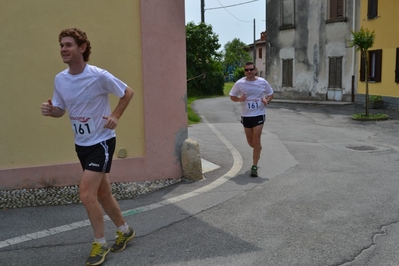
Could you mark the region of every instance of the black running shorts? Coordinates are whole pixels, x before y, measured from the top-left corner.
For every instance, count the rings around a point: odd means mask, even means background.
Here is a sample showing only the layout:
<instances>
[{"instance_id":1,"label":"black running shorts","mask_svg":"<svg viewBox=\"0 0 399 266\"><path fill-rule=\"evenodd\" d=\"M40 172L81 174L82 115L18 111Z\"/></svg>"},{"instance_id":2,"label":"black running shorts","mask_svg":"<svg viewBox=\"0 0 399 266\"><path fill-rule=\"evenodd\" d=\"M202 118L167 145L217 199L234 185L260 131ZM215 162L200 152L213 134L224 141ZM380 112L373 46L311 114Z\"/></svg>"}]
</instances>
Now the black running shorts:
<instances>
[{"instance_id":1,"label":"black running shorts","mask_svg":"<svg viewBox=\"0 0 399 266\"><path fill-rule=\"evenodd\" d=\"M88 170L92 171L97 172L109 173L111 168L113 154L114 154L116 142L116 137L110 139L91 146L80 146L75 144L75 149L83 170Z\"/></svg>"},{"instance_id":2,"label":"black running shorts","mask_svg":"<svg viewBox=\"0 0 399 266\"><path fill-rule=\"evenodd\" d=\"M241 117L241 122L245 128L252 128L257 126L260 125L264 124L264 123L266 119L265 115L258 115L260 116L250 117Z\"/></svg>"}]
</instances>

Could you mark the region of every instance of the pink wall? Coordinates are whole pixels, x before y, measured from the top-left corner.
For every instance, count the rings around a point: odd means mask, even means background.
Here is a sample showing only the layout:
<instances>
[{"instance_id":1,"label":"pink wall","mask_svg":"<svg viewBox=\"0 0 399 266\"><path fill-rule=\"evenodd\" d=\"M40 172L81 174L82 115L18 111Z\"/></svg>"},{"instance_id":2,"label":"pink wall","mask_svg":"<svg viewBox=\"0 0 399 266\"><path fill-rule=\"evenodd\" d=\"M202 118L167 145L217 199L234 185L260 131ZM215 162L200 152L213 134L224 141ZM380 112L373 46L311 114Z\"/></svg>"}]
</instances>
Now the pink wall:
<instances>
[{"instance_id":1,"label":"pink wall","mask_svg":"<svg viewBox=\"0 0 399 266\"><path fill-rule=\"evenodd\" d=\"M115 158L113 164L110 176L111 182L124 182L178 178L182 177L182 171L180 161L180 149L183 142L187 137L186 80L185 25L184 0L141 0L142 62L145 126L145 156L139 157L120 159ZM71 164L51 165L0 170L0 189L11 189L74 185L79 183L82 171L78 163ZM70 147L73 149L73 142Z\"/></svg>"},{"instance_id":2,"label":"pink wall","mask_svg":"<svg viewBox=\"0 0 399 266\"><path fill-rule=\"evenodd\" d=\"M146 156L145 160L146 176L149 180L173 178L182 177L182 172L180 162L180 149L183 142L188 136L187 127L186 94L186 63L185 30L185 19L184 0L165 1L161 0L141 0L141 17L143 60L143 76L146 141Z\"/></svg>"}]
</instances>

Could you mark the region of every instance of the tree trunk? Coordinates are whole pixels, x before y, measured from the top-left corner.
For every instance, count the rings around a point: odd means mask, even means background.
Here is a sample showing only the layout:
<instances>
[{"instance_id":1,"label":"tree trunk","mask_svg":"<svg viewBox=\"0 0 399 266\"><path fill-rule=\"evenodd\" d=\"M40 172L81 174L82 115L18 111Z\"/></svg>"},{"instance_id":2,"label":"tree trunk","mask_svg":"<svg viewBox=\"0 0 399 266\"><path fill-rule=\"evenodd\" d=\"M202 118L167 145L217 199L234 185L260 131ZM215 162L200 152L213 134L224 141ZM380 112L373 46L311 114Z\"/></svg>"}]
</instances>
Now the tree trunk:
<instances>
[{"instance_id":1,"label":"tree trunk","mask_svg":"<svg viewBox=\"0 0 399 266\"><path fill-rule=\"evenodd\" d=\"M365 64L365 68L364 69L365 73L366 91L365 98L366 96L365 103L365 112L366 116L369 116L369 90L368 83L369 79L368 70L368 59L367 50L363 50L365 51L362 51L362 55L364 59Z\"/></svg>"}]
</instances>

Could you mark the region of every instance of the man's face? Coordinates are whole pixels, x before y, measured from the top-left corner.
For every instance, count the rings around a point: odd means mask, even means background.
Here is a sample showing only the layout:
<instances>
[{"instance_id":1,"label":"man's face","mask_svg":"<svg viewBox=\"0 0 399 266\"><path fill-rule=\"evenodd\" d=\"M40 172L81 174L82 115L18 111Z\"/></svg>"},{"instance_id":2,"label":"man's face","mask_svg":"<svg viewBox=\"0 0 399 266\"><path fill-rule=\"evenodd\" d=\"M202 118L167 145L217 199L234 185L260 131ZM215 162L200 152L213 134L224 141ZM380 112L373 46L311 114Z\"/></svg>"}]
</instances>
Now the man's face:
<instances>
[{"instance_id":1,"label":"man's face","mask_svg":"<svg viewBox=\"0 0 399 266\"><path fill-rule=\"evenodd\" d=\"M63 37L60 42L60 52L63 62L69 65L78 62L83 61L83 52L84 52L86 48L86 44L84 44L79 47L75 41L74 38L70 37Z\"/></svg>"},{"instance_id":2,"label":"man's face","mask_svg":"<svg viewBox=\"0 0 399 266\"><path fill-rule=\"evenodd\" d=\"M244 68L245 76L248 78L254 78L257 72L257 70L254 65L245 65Z\"/></svg>"}]
</instances>

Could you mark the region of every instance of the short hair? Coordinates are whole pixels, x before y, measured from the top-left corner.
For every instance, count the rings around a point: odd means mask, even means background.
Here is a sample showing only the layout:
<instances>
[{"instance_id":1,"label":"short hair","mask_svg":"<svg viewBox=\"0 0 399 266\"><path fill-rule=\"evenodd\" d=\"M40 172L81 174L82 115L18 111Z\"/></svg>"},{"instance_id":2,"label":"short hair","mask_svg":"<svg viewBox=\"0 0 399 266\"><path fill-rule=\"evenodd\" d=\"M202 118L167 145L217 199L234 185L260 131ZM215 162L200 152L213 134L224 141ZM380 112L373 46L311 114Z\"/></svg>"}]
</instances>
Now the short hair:
<instances>
[{"instance_id":1,"label":"short hair","mask_svg":"<svg viewBox=\"0 0 399 266\"><path fill-rule=\"evenodd\" d=\"M79 47L84 44L86 44L86 49L84 53L83 54L83 58L86 63L87 61L88 63L91 52L91 48L90 41L89 41L85 32L79 29L75 28L71 28L67 29L63 29L59 35L59 42L61 42L61 39L65 37L72 37L75 41Z\"/></svg>"},{"instance_id":2,"label":"short hair","mask_svg":"<svg viewBox=\"0 0 399 266\"><path fill-rule=\"evenodd\" d=\"M245 65L246 66L251 65L255 66L253 67L256 68L255 64L253 62L249 61L250 62L246 62Z\"/></svg>"}]
</instances>

